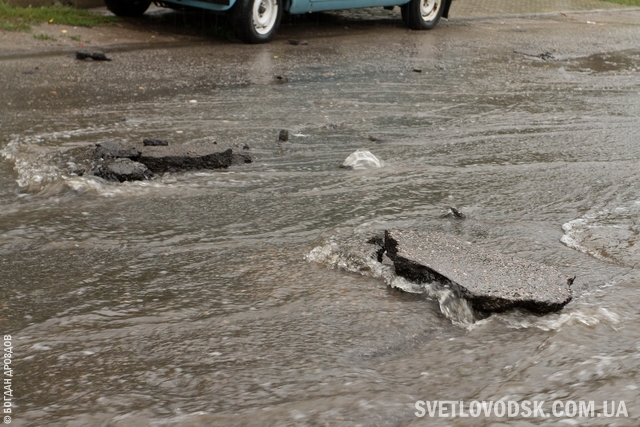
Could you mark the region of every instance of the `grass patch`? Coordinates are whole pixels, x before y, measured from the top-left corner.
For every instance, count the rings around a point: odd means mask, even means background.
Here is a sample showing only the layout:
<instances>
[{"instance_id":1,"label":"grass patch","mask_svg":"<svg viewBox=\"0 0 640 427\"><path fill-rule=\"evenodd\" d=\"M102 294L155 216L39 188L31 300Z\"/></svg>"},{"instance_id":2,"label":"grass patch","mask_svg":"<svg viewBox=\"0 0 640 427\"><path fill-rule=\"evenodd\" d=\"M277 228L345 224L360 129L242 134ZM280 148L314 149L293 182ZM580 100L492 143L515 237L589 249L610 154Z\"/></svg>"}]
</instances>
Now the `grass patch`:
<instances>
[{"instance_id":1,"label":"grass patch","mask_svg":"<svg viewBox=\"0 0 640 427\"><path fill-rule=\"evenodd\" d=\"M54 41L58 40L54 37L46 34L37 34L39 35L34 34L33 37L39 40L49 40Z\"/></svg>"},{"instance_id":2,"label":"grass patch","mask_svg":"<svg viewBox=\"0 0 640 427\"><path fill-rule=\"evenodd\" d=\"M30 31L30 24L49 23L76 26L91 27L111 22L115 22L119 19L115 17L106 17L83 10L64 6L45 6L34 8L30 6L25 8L9 6L0 0L0 29L7 31Z\"/></svg>"},{"instance_id":3,"label":"grass patch","mask_svg":"<svg viewBox=\"0 0 640 427\"><path fill-rule=\"evenodd\" d=\"M603 0L608 2L620 4L634 6L640 6L640 0Z\"/></svg>"},{"instance_id":4,"label":"grass patch","mask_svg":"<svg viewBox=\"0 0 640 427\"><path fill-rule=\"evenodd\" d=\"M19 21L13 22L0 18L0 29L6 31L29 31L31 27L30 26L30 25L24 22Z\"/></svg>"}]
</instances>

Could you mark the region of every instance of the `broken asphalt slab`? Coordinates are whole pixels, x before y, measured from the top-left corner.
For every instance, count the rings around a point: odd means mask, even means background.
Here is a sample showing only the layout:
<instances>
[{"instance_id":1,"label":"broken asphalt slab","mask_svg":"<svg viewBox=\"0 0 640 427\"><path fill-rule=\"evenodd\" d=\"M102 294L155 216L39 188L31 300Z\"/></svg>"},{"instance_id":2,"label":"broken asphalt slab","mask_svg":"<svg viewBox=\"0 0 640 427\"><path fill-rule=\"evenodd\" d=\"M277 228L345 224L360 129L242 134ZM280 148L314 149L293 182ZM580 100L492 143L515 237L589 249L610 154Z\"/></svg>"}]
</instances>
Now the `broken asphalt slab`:
<instances>
[{"instance_id":1,"label":"broken asphalt slab","mask_svg":"<svg viewBox=\"0 0 640 427\"><path fill-rule=\"evenodd\" d=\"M110 141L98 143L93 152L93 159L101 163L91 169L90 175L98 176L108 180L121 182L132 180L149 179L155 173L174 172L203 169L224 169L234 165L239 165L252 162L251 156L245 154L235 153L232 148L215 143L209 144L188 143L171 145L159 145L158 142L165 143L165 141L153 140L157 145L147 145L141 146L119 142Z\"/></svg>"},{"instance_id":2,"label":"broken asphalt slab","mask_svg":"<svg viewBox=\"0 0 640 427\"><path fill-rule=\"evenodd\" d=\"M138 161L145 164L153 173L170 172L199 169L212 169L227 168L233 165L251 163L251 158L245 154L234 153L232 148L222 147L216 144L182 144L180 145L156 146L147 146L142 148Z\"/></svg>"},{"instance_id":3,"label":"broken asphalt slab","mask_svg":"<svg viewBox=\"0 0 640 427\"><path fill-rule=\"evenodd\" d=\"M119 142L109 141L97 143L94 152L94 158L103 160L119 158L127 158L132 160L136 160L140 157L140 153L134 144L124 144Z\"/></svg>"},{"instance_id":4,"label":"broken asphalt slab","mask_svg":"<svg viewBox=\"0 0 640 427\"><path fill-rule=\"evenodd\" d=\"M458 296L467 300L475 310L486 312L499 312L515 308L524 308L537 313L547 313L561 310L572 299L570 286L573 280L549 266L478 247L469 242L462 241L454 236L434 232L418 230L385 230L384 248L388 257L393 261L397 275L418 283L439 282L449 286Z\"/></svg>"},{"instance_id":5,"label":"broken asphalt slab","mask_svg":"<svg viewBox=\"0 0 640 427\"><path fill-rule=\"evenodd\" d=\"M109 160L105 162L89 172L89 175L97 176L106 180L117 182L132 181L147 180L153 178L153 173L143 164L132 160L128 158L119 158L114 160Z\"/></svg>"}]
</instances>

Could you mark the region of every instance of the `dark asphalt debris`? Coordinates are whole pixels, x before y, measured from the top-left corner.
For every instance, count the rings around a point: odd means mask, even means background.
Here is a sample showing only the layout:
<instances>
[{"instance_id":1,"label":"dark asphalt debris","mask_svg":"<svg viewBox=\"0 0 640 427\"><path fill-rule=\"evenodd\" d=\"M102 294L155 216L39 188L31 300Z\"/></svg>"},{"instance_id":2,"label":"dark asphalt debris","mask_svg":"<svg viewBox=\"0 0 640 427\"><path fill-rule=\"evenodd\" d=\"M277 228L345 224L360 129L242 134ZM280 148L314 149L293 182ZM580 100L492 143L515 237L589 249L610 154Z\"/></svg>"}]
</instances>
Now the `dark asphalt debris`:
<instances>
[{"instance_id":1,"label":"dark asphalt debris","mask_svg":"<svg viewBox=\"0 0 640 427\"><path fill-rule=\"evenodd\" d=\"M167 140L148 138L144 138L143 141L143 145L146 146L168 146L169 142Z\"/></svg>"},{"instance_id":2,"label":"dark asphalt debris","mask_svg":"<svg viewBox=\"0 0 640 427\"><path fill-rule=\"evenodd\" d=\"M105 53L98 51L91 52L87 51L77 51L76 54L76 59L81 60L85 60L89 59L97 61L111 61L111 59L106 56Z\"/></svg>"},{"instance_id":3,"label":"dark asphalt debris","mask_svg":"<svg viewBox=\"0 0 640 427\"><path fill-rule=\"evenodd\" d=\"M466 215L456 208L454 207L448 207L449 211L443 216L444 218L455 219L465 219Z\"/></svg>"}]
</instances>

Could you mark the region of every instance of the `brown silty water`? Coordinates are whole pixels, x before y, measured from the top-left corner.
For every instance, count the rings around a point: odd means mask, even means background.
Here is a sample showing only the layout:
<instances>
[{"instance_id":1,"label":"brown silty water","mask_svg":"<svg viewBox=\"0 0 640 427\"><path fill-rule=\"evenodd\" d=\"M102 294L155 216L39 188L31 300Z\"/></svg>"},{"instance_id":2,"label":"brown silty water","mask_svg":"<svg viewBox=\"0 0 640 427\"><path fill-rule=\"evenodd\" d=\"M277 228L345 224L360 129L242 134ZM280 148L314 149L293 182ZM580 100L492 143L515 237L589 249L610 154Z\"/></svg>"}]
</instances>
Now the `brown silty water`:
<instances>
[{"instance_id":1,"label":"brown silty water","mask_svg":"<svg viewBox=\"0 0 640 427\"><path fill-rule=\"evenodd\" d=\"M579 419L580 425L637 426L640 415L637 379L640 374L637 245L640 86L639 15L634 11L600 26L548 17L448 22L429 33L406 32L394 26L363 27L349 37L330 28L285 30L284 37L301 30L309 46L208 44L117 52L110 63L80 63L68 56L2 60L0 198L1 334L12 334L16 425L213 425L218 426L379 425L555 425L559 418L416 418L416 400L541 401L582 401L625 401L629 417ZM334 248L382 229L420 227L452 234L477 245L550 265L568 275L576 275L573 300L560 312L543 316L513 310L474 322L456 322L432 293L406 293L388 286L389 270L362 275L344 270L359 260L310 256L316 248ZM250 145L254 163L223 170L164 174L150 181L116 185L74 174L68 151L107 140L139 141L144 137ZM385 162L383 168L349 171L337 167L355 149L367 149ZM441 218L454 205L468 216L463 222ZM290 130L289 142L276 142L280 128Z\"/></svg>"}]
</instances>

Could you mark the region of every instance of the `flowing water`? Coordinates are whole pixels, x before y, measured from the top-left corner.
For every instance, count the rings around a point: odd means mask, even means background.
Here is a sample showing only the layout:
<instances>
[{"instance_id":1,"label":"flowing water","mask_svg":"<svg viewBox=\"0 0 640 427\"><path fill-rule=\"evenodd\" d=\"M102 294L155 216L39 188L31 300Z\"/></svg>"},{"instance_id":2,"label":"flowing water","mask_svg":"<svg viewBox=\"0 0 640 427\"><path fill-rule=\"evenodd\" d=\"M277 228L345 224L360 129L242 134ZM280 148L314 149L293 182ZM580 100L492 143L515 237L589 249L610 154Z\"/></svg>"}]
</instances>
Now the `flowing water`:
<instances>
[{"instance_id":1,"label":"flowing water","mask_svg":"<svg viewBox=\"0 0 640 427\"><path fill-rule=\"evenodd\" d=\"M639 227L640 52L633 49L547 61L506 51L476 55L472 44L446 54L430 41L443 42L446 32L437 33L397 47L376 55L373 47L345 58L334 51L310 51L284 70L277 65L278 47L226 47L241 50L248 60L229 57L215 85L165 69L177 86L133 95L141 80L122 78L135 89L113 95L94 87L86 90L102 102L85 101L82 92L34 110L18 97L2 120L0 188L1 333L13 335L16 425L408 426L413 425L557 425L557 418L415 418L415 400L562 400L625 401L629 418L580 418L579 425L639 425L640 323ZM369 272L361 260L340 257L340 245L389 228L420 227L449 232L479 245L545 263L574 276L574 300L559 313L540 316L523 311L501 313L476 322L460 320L441 307L444 297L434 292L408 293L387 285L395 280L391 270ZM197 140L248 144L255 162L227 170L166 174L152 181L115 185L73 174L69 152L105 140L139 141L144 137L164 137L176 143ZM121 55L141 55L126 72L130 77L160 57L180 56L202 60L203 76L216 67L205 45ZM382 168L352 171L337 168L356 149L367 149L385 162ZM468 215L464 222L442 218L451 205ZM72 59L48 58L39 67L45 73ZM291 130L290 142L276 142L279 129ZM20 68L20 61L5 61L2 66ZM94 62L92 73L109 73Z\"/></svg>"}]
</instances>

